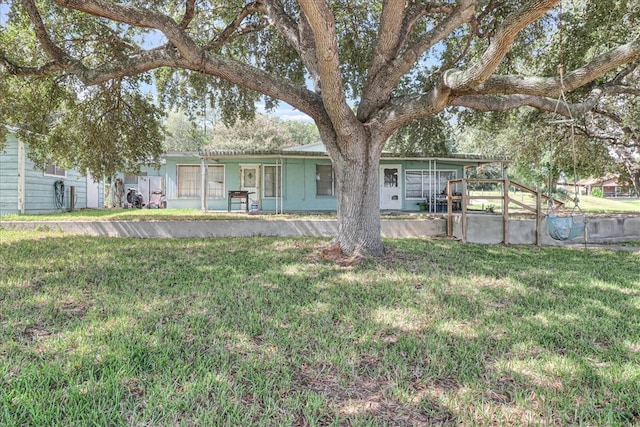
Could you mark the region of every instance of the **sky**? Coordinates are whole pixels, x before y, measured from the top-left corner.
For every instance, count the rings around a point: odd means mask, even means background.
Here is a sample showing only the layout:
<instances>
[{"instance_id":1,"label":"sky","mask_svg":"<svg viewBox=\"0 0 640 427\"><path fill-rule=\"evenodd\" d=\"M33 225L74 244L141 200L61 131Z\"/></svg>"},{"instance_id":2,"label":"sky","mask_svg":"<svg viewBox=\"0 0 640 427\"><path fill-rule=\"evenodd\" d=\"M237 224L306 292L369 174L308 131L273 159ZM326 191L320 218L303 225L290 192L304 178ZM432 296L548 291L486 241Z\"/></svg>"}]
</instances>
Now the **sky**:
<instances>
[{"instance_id":1,"label":"sky","mask_svg":"<svg viewBox=\"0 0 640 427\"><path fill-rule=\"evenodd\" d=\"M273 111L268 113L264 110L263 105L257 105L258 113L265 114L278 117L283 120L294 121L310 122L312 121L311 117L300 111L281 101L279 106Z\"/></svg>"},{"instance_id":2,"label":"sky","mask_svg":"<svg viewBox=\"0 0 640 427\"><path fill-rule=\"evenodd\" d=\"M7 12L8 14L9 6L9 2L1 0L0 1L0 25L3 25L5 22L5 18Z\"/></svg>"}]
</instances>

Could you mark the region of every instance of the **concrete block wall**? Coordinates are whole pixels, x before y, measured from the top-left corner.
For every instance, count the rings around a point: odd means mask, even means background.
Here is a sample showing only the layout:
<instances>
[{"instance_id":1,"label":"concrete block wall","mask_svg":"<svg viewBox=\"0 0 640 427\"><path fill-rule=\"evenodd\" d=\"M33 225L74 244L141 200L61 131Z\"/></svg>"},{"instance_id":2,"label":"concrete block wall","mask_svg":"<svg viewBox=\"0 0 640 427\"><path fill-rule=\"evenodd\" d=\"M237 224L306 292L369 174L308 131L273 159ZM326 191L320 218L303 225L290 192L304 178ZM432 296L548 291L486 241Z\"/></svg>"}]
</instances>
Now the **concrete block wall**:
<instances>
[{"instance_id":1,"label":"concrete block wall","mask_svg":"<svg viewBox=\"0 0 640 427\"><path fill-rule=\"evenodd\" d=\"M640 216L622 216L618 217L587 217L586 227L588 243L610 243L630 241L640 241ZM503 223L501 215L479 214L473 214L467 216L467 242L493 244L502 243L502 229ZM509 223L509 244L535 244L535 219L511 219ZM569 241L557 241L550 237L545 221L541 223L541 240L543 245L562 245L566 243L583 243L585 239L581 236ZM454 237L462 238L461 216L457 214L454 218Z\"/></svg>"},{"instance_id":2,"label":"concrete block wall","mask_svg":"<svg viewBox=\"0 0 640 427\"><path fill-rule=\"evenodd\" d=\"M337 231L336 220L326 219L275 219L273 220L223 220L201 221L86 221L64 222L10 221L0 222L0 228L13 229L51 229L76 234L122 237L163 238L206 237L291 236L307 236L332 237ZM635 217L587 218L587 243L610 243L630 241L640 241L640 215ZM446 236L446 218L433 219L381 220L381 235L390 238ZM468 215L467 241L471 243L498 244L502 242L502 219L501 215L479 214ZM509 244L535 244L535 220L510 220L509 225ZM541 241L543 245L559 245L583 243L582 237L567 241L556 241L549 236L545 222L542 220ZM462 238L460 215L455 215L454 220L454 237Z\"/></svg>"}]
</instances>

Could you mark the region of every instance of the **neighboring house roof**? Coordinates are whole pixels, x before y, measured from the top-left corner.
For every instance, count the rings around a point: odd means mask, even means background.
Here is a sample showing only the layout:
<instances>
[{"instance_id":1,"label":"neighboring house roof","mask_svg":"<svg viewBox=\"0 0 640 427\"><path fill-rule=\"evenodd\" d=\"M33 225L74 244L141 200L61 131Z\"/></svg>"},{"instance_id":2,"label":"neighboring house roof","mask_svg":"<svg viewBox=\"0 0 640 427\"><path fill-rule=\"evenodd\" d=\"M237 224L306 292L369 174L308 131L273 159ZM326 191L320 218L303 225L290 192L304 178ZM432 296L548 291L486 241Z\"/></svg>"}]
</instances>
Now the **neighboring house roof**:
<instances>
[{"instance_id":1,"label":"neighboring house roof","mask_svg":"<svg viewBox=\"0 0 640 427\"><path fill-rule=\"evenodd\" d=\"M281 151L288 152L307 152L326 153L326 149L324 145L321 141L317 141L317 142L309 144L304 145L285 148Z\"/></svg>"},{"instance_id":2,"label":"neighboring house roof","mask_svg":"<svg viewBox=\"0 0 640 427\"><path fill-rule=\"evenodd\" d=\"M599 178L585 178L587 179L582 179L577 182L577 185L580 186L589 186L598 185L601 181L601 179Z\"/></svg>"},{"instance_id":3,"label":"neighboring house roof","mask_svg":"<svg viewBox=\"0 0 640 427\"><path fill-rule=\"evenodd\" d=\"M619 181L619 174L609 174L604 177L592 178L583 179L578 181L577 185L586 187L591 186L627 186L631 184Z\"/></svg>"}]
</instances>

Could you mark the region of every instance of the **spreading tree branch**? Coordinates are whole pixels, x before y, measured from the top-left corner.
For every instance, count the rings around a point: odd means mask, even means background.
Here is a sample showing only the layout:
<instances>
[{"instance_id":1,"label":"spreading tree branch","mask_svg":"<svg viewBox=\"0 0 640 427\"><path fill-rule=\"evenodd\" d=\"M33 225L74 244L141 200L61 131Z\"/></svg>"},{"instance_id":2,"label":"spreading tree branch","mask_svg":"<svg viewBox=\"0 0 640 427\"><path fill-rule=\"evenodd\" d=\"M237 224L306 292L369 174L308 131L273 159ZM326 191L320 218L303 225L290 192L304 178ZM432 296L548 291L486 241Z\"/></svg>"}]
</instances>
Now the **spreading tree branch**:
<instances>
[{"instance_id":1,"label":"spreading tree branch","mask_svg":"<svg viewBox=\"0 0 640 427\"><path fill-rule=\"evenodd\" d=\"M532 0L509 16L497 30L487 49L475 63L465 70L453 71L446 74L445 84L454 91L460 91L471 90L486 81L494 72L510 49L517 35L528 25L543 16L549 9L558 4L561 0Z\"/></svg>"},{"instance_id":2,"label":"spreading tree branch","mask_svg":"<svg viewBox=\"0 0 640 427\"><path fill-rule=\"evenodd\" d=\"M321 81L321 93L327 113L333 123L340 123L344 124L336 127L337 131L342 133L341 137L347 140L352 129L360 127L361 123L357 121L351 109L346 100L342 85L342 74L340 70L340 62L338 54L337 35L335 21L333 14L325 0L300 0L300 6L308 21L315 38L317 56L318 70ZM350 126L343 126L348 122Z\"/></svg>"},{"instance_id":3,"label":"spreading tree branch","mask_svg":"<svg viewBox=\"0 0 640 427\"><path fill-rule=\"evenodd\" d=\"M34 0L22 0L22 4L28 15L32 23L36 37L47 54L55 61L61 64L71 64L72 60L62 49L53 42L48 33Z\"/></svg>"},{"instance_id":4,"label":"spreading tree branch","mask_svg":"<svg viewBox=\"0 0 640 427\"><path fill-rule=\"evenodd\" d=\"M434 46L457 28L472 20L477 0L462 0L456 8L452 10L442 7L437 9L440 13L449 12L448 16L433 29L424 35L412 45L407 47L399 56L386 58L380 62L379 67L375 74L371 74L362 96L363 101L360 105L358 111L359 120L367 120L376 111L389 100L392 92L397 83L415 64L422 54ZM405 34L398 39L398 43L405 41L418 16L434 9L429 9L429 5L419 11L414 11L410 18L405 22ZM382 49L388 55L399 51L399 45L394 49Z\"/></svg>"},{"instance_id":5,"label":"spreading tree branch","mask_svg":"<svg viewBox=\"0 0 640 427\"><path fill-rule=\"evenodd\" d=\"M227 58L209 53L197 45L180 25L168 16L149 10L138 8L124 4L114 3L103 0L53 0L62 6L82 11L97 16L139 27L157 29L165 35L171 45L113 64L109 64L86 73L83 81L87 84L107 80L114 77L135 74L164 66L187 69L222 78L232 83L284 101L322 122L327 121L322 104L315 94L305 89L291 84L255 67ZM255 8L248 8L252 13L261 10L261 3L255 2Z\"/></svg>"},{"instance_id":6,"label":"spreading tree branch","mask_svg":"<svg viewBox=\"0 0 640 427\"><path fill-rule=\"evenodd\" d=\"M218 50L222 45L231 40L234 34L238 34L241 28L242 23L247 17L257 13L266 11L262 2L256 1L258 2L252 2L244 6L240 13L234 18L232 22L227 25L223 31L207 44L206 49L209 50Z\"/></svg>"},{"instance_id":7,"label":"spreading tree branch","mask_svg":"<svg viewBox=\"0 0 640 427\"><path fill-rule=\"evenodd\" d=\"M195 6L196 0L186 0L185 5L185 12L181 21L179 25L182 29L186 29L192 21L195 16Z\"/></svg>"},{"instance_id":8,"label":"spreading tree branch","mask_svg":"<svg viewBox=\"0 0 640 427\"><path fill-rule=\"evenodd\" d=\"M297 52L301 60L308 72L316 93L321 94L321 89L320 78L319 74L315 41L310 25L304 14L300 13L296 20L283 10L281 3L277 0L263 0L267 14L271 23L288 42L291 47Z\"/></svg>"},{"instance_id":9,"label":"spreading tree branch","mask_svg":"<svg viewBox=\"0 0 640 427\"><path fill-rule=\"evenodd\" d=\"M36 67L21 66L16 64L8 59L3 51L0 51L0 66L6 70L9 74L17 76L45 76L52 75L64 70L64 67L56 61L52 61L40 66Z\"/></svg>"},{"instance_id":10,"label":"spreading tree branch","mask_svg":"<svg viewBox=\"0 0 640 427\"><path fill-rule=\"evenodd\" d=\"M540 96L559 96L562 91L569 92L578 88L625 64L640 60L640 38L615 48L594 58L582 67L565 74L562 83L559 77L548 77L513 75L499 75L488 78L484 83L472 88L454 90L454 96L470 95L507 94L522 94ZM451 79L447 78L447 84L451 84ZM634 92L629 88L629 93Z\"/></svg>"},{"instance_id":11,"label":"spreading tree branch","mask_svg":"<svg viewBox=\"0 0 640 427\"><path fill-rule=\"evenodd\" d=\"M390 61L395 57L400 46L401 35L401 31L404 20L404 12L405 6L403 2L392 0L383 0L382 11L378 33L378 38L376 42L371 64L369 71L370 80L374 78L386 63Z\"/></svg>"}]
</instances>

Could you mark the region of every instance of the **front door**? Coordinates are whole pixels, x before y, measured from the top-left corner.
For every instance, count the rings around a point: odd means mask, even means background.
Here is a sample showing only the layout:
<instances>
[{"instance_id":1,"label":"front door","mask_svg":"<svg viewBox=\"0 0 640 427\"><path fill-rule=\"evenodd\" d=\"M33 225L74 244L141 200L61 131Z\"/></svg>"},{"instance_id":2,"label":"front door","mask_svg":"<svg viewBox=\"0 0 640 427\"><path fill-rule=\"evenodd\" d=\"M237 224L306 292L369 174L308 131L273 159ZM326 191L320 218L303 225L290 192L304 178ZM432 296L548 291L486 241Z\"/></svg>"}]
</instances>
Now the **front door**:
<instances>
[{"instance_id":1,"label":"front door","mask_svg":"<svg viewBox=\"0 0 640 427\"><path fill-rule=\"evenodd\" d=\"M401 165L380 165L380 174L379 178L380 194L380 209L387 210L402 210L401 173Z\"/></svg>"},{"instance_id":2,"label":"front door","mask_svg":"<svg viewBox=\"0 0 640 427\"><path fill-rule=\"evenodd\" d=\"M240 180L241 191L249 191L249 198L250 204L259 204L260 197L259 196L259 165L240 165L240 171L241 175Z\"/></svg>"},{"instance_id":3,"label":"front door","mask_svg":"<svg viewBox=\"0 0 640 427\"><path fill-rule=\"evenodd\" d=\"M86 208L100 208L100 183L94 181L94 179L91 174L87 172L86 181L86 187L87 185L86 194Z\"/></svg>"}]
</instances>

